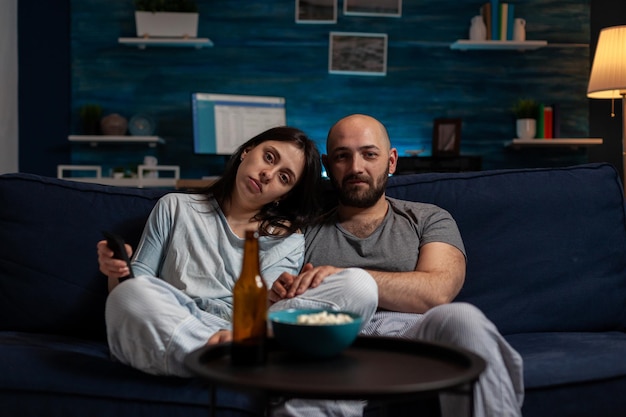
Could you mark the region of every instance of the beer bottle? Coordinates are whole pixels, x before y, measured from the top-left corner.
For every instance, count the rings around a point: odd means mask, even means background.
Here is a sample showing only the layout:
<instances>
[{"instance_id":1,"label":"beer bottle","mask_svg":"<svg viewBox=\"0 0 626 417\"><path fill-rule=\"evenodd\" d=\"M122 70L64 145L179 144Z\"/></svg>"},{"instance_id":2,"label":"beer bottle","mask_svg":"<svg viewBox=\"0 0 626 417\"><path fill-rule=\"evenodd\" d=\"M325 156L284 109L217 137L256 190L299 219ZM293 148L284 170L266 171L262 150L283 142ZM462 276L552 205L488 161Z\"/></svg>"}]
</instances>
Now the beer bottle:
<instances>
[{"instance_id":1,"label":"beer bottle","mask_svg":"<svg viewBox=\"0 0 626 417\"><path fill-rule=\"evenodd\" d=\"M234 365L258 365L264 363L266 358L267 317L268 301L268 289L260 273L260 268L258 244L258 231L246 231L245 238L243 261L241 273L234 287L233 296L233 338L231 346L231 360Z\"/></svg>"}]
</instances>

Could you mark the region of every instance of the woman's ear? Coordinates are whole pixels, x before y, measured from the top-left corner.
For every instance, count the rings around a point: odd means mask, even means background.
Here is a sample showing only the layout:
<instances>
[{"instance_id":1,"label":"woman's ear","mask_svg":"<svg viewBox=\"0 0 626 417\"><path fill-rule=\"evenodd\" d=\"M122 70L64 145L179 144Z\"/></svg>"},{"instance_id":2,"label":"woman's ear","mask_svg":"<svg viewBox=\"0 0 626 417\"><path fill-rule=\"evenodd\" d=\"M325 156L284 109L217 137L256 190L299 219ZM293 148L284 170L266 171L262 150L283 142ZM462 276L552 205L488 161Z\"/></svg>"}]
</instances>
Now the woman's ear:
<instances>
[{"instance_id":1,"label":"woman's ear","mask_svg":"<svg viewBox=\"0 0 626 417\"><path fill-rule=\"evenodd\" d=\"M243 160L247 154L249 152L250 148L247 148L243 150L240 157L240 161L244 161Z\"/></svg>"}]
</instances>

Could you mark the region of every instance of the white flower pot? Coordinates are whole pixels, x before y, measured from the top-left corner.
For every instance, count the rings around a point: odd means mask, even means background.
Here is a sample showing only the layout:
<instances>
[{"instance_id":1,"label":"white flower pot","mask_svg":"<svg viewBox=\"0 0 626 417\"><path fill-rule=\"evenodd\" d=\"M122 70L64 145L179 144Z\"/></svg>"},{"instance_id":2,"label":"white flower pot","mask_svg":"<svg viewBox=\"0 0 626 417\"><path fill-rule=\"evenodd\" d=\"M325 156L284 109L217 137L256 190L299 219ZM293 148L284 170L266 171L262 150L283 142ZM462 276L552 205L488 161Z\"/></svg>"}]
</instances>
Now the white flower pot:
<instances>
[{"instance_id":1,"label":"white flower pot","mask_svg":"<svg viewBox=\"0 0 626 417\"><path fill-rule=\"evenodd\" d=\"M154 12L136 11L135 16L137 37L172 37L197 38L198 17L198 13L159 12Z\"/></svg>"},{"instance_id":2,"label":"white flower pot","mask_svg":"<svg viewBox=\"0 0 626 417\"><path fill-rule=\"evenodd\" d=\"M517 137L521 139L531 139L535 138L536 134L536 119L516 119L516 129Z\"/></svg>"}]
</instances>

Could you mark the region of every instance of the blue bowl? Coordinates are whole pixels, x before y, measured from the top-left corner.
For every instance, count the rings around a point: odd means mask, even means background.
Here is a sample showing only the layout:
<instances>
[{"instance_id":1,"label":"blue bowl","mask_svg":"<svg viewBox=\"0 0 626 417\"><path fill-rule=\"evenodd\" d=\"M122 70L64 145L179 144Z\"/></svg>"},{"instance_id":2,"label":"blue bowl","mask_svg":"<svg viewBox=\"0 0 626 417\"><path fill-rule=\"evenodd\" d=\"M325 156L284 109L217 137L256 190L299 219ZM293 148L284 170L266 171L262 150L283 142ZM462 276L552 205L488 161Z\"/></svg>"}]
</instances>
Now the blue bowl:
<instances>
[{"instance_id":1,"label":"blue bowl","mask_svg":"<svg viewBox=\"0 0 626 417\"><path fill-rule=\"evenodd\" d=\"M291 351L315 357L329 357L337 355L353 343L359 332L362 320L360 316L351 312L316 309L289 309L287 310L269 312L269 318L275 339L281 346ZM339 324L301 324L297 323L298 316L319 313L326 311L330 314L347 314L354 320L352 322Z\"/></svg>"}]
</instances>

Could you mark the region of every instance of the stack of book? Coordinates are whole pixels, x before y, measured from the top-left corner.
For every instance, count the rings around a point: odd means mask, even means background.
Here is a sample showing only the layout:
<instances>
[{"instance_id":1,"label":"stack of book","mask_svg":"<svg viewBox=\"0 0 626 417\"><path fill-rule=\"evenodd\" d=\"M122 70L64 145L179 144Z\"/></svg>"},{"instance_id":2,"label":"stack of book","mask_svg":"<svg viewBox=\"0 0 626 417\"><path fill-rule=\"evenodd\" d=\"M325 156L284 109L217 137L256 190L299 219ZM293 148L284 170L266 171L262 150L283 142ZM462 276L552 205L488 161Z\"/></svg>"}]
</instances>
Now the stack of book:
<instances>
[{"instance_id":1,"label":"stack of book","mask_svg":"<svg viewBox=\"0 0 626 417\"><path fill-rule=\"evenodd\" d=\"M480 11L487 29L487 40L513 41L513 36L514 14L515 5L510 3L502 2L499 0L491 0L481 6Z\"/></svg>"},{"instance_id":2,"label":"stack of book","mask_svg":"<svg viewBox=\"0 0 626 417\"><path fill-rule=\"evenodd\" d=\"M560 112L558 104L544 105L546 104L540 104L538 113L536 138L551 139L560 137Z\"/></svg>"}]
</instances>

